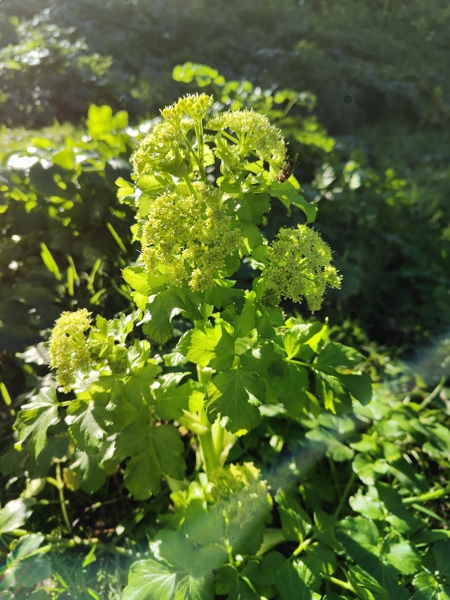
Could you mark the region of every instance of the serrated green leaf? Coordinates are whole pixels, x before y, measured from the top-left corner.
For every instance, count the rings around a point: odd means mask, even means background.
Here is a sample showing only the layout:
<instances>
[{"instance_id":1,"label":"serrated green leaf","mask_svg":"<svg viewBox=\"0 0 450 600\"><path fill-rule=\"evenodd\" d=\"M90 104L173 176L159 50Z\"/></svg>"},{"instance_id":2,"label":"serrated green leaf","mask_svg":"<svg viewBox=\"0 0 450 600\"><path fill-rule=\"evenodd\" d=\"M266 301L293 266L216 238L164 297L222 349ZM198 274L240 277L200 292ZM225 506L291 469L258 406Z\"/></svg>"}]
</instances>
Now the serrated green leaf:
<instances>
[{"instance_id":1,"label":"serrated green leaf","mask_svg":"<svg viewBox=\"0 0 450 600\"><path fill-rule=\"evenodd\" d=\"M65 420L69 427L69 433L75 443L79 449L89 454L93 454L97 452L101 442L105 438L105 433L96 420L93 412L94 406L94 402L77 399L71 403L68 409L68 413Z\"/></svg>"},{"instance_id":2,"label":"serrated green leaf","mask_svg":"<svg viewBox=\"0 0 450 600\"><path fill-rule=\"evenodd\" d=\"M301 579L297 571L293 565L287 562L285 562L280 566L274 579L274 583L280 595L282 600L312 600L312 593Z\"/></svg>"},{"instance_id":3,"label":"serrated green leaf","mask_svg":"<svg viewBox=\"0 0 450 600\"><path fill-rule=\"evenodd\" d=\"M90 494L91 494L97 491L103 486L106 481L107 475L104 468L101 466L102 454L92 454L90 455L84 452L77 452L74 457L76 459L70 468L75 474L81 477L80 485L82 490Z\"/></svg>"},{"instance_id":4,"label":"serrated green leaf","mask_svg":"<svg viewBox=\"0 0 450 600\"><path fill-rule=\"evenodd\" d=\"M249 431L256 426L260 418L260 413L256 405L263 401L265 396L265 386L263 381L254 373L247 369L240 367L229 371L224 371L213 376L212 380L208 385L206 392L206 408L209 420L213 422L220 413L223 420L224 425L228 431L235 433L240 430L245 430Z\"/></svg>"},{"instance_id":5,"label":"serrated green leaf","mask_svg":"<svg viewBox=\"0 0 450 600\"><path fill-rule=\"evenodd\" d=\"M372 384L370 375L366 373L358 374L347 374L335 373L335 376L345 388L349 391L351 395L363 405L367 405L371 401L372 395Z\"/></svg>"},{"instance_id":6,"label":"serrated green leaf","mask_svg":"<svg viewBox=\"0 0 450 600\"><path fill-rule=\"evenodd\" d=\"M123 392L127 400L136 408L140 408L142 405L142 398L149 404L153 401L150 392L150 387L154 381L156 376L162 371L161 367L155 363L153 363L132 372L128 380L123 389Z\"/></svg>"},{"instance_id":7,"label":"serrated green leaf","mask_svg":"<svg viewBox=\"0 0 450 600\"><path fill-rule=\"evenodd\" d=\"M138 325L143 324L143 329L144 333L157 342L163 344L171 338L174 329L171 322L174 317L182 311L183 307L180 297L171 289L167 289L150 297L150 301L146 307L146 312L142 321L139 322Z\"/></svg>"},{"instance_id":8,"label":"serrated green leaf","mask_svg":"<svg viewBox=\"0 0 450 600\"><path fill-rule=\"evenodd\" d=\"M167 279L162 274L157 276L151 275L142 267L127 267L122 270L122 277L135 291L147 297L159 290L158 289L167 284Z\"/></svg>"},{"instance_id":9,"label":"serrated green leaf","mask_svg":"<svg viewBox=\"0 0 450 600\"><path fill-rule=\"evenodd\" d=\"M294 363L283 362L283 373L281 377L271 377L271 386L277 397L285 406L291 418L297 417L301 415L307 402L307 397L305 393L309 386L309 379L306 369Z\"/></svg>"},{"instance_id":10,"label":"serrated green leaf","mask_svg":"<svg viewBox=\"0 0 450 600\"><path fill-rule=\"evenodd\" d=\"M19 498L9 502L3 507L0 510L0 535L21 527L26 521L32 513L32 508L37 501L33 498Z\"/></svg>"},{"instance_id":11,"label":"serrated green leaf","mask_svg":"<svg viewBox=\"0 0 450 600\"><path fill-rule=\"evenodd\" d=\"M59 422L58 407L58 401L55 388L49 387L41 389L38 395L31 403L23 405L16 422L14 428L19 430L19 440L23 441L31 436L34 446L36 459L44 448L47 441L47 431L49 427Z\"/></svg>"},{"instance_id":12,"label":"serrated green leaf","mask_svg":"<svg viewBox=\"0 0 450 600\"><path fill-rule=\"evenodd\" d=\"M176 573L171 572L169 568L151 559L136 562L132 564L129 574L128 584L124 590L122 600L171 600L174 592L176 581Z\"/></svg>"},{"instance_id":13,"label":"serrated green leaf","mask_svg":"<svg viewBox=\"0 0 450 600\"><path fill-rule=\"evenodd\" d=\"M416 575L413 580L413 584L417 591L413 595L411 600L450 600L450 587L438 582L434 576L428 573L423 572Z\"/></svg>"},{"instance_id":14,"label":"serrated green leaf","mask_svg":"<svg viewBox=\"0 0 450 600\"><path fill-rule=\"evenodd\" d=\"M352 368L361 362L364 358L359 352L354 349L335 342L329 342L319 354L314 363L314 367L322 371L330 374L334 374L336 368L340 367L347 368Z\"/></svg>"},{"instance_id":15,"label":"serrated green leaf","mask_svg":"<svg viewBox=\"0 0 450 600\"><path fill-rule=\"evenodd\" d=\"M21 538L12 552L7 556L6 565L6 569L2 572L6 586L17 590L21 587L28 588L34 587L38 583L49 577L51 573L51 569L50 560L48 556L36 552L44 540L44 536L36 534L29 534Z\"/></svg>"},{"instance_id":16,"label":"serrated green leaf","mask_svg":"<svg viewBox=\"0 0 450 600\"><path fill-rule=\"evenodd\" d=\"M208 577L194 577L191 575L187 575L178 583L175 594L174 600L214 600L214 591L212 583L212 574Z\"/></svg>"},{"instance_id":17,"label":"serrated green leaf","mask_svg":"<svg viewBox=\"0 0 450 600\"><path fill-rule=\"evenodd\" d=\"M401 573L405 575L409 575L417 573L420 569L422 564L421 558L408 541L404 540L393 544L389 544L389 552L384 556L387 563L394 566Z\"/></svg>"},{"instance_id":18,"label":"serrated green leaf","mask_svg":"<svg viewBox=\"0 0 450 600\"><path fill-rule=\"evenodd\" d=\"M275 498L277 502L281 520L283 534L287 540L300 542L301 543L312 528L312 523L310 518L294 497L281 489L279 489L276 494Z\"/></svg>"},{"instance_id":19,"label":"serrated green leaf","mask_svg":"<svg viewBox=\"0 0 450 600\"><path fill-rule=\"evenodd\" d=\"M124 430L116 442L116 454L119 459L126 455L133 455L127 465L124 477L126 486L136 499L146 499L159 490L161 475L165 473L176 480L184 479L186 467L184 457L184 446L176 429L172 425L150 426L147 419L141 419ZM143 448L142 453L136 453Z\"/></svg>"}]
</instances>

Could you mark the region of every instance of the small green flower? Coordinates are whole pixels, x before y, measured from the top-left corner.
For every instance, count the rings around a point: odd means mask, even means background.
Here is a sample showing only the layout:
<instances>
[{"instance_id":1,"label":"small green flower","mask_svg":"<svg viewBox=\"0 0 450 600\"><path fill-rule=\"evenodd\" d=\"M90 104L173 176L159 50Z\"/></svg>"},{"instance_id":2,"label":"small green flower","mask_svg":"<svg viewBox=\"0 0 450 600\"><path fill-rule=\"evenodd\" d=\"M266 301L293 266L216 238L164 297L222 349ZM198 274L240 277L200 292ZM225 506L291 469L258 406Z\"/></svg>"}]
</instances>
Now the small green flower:
<instances>
[{"instance_id":1,"label":"small green flower","mask_svg":"<svg viewBox=\"0 0 450 600\"><path fill-rule=\"evenodd\" d=\"M225 268L225 258L236 251L242 236L241 231L233 225L238 219L227 214L227 208L222 200L220 191L208 184L193 182L193 188L196 193L186 197L181 197L175 193L168 193L157 197L151 206L147 221L142 229L142 258L149 272L155 274L159 274L158 267L164 264L164 274L174 286L181 286L186 280L193 291L203 291L212 287L218 270Z\"/></svg>"},{"instance_id":2,"label":"small green flower","mask_svg":"<svg viewBox=\"0 0 450 600\"><path fill-rule=\"evenodd\" d=\"M312 312L319 310L321 306L326 287L340 288L341 279L335 267L330 264L332 256L330 247L323 241L318 233L304 225L299 225L296 230L284 228L278 233L277 238L268 249L268 263L263 272L266 282L266 300L273 304L278 304L282 298L289 298L299 304L304 296L307 300L308 306Z\"/></svg>"},{"instance_id":3,"label":"small green flower","mask_svg":"<svg viewBox=\"0 0 450 600\"><path fill-rule=\"evenodd\" d=\"M90 326L91 321L90 316L91 313L85 309L81 309L75 312L63 312L59 318L57 319L49 340L49 344L50 364L51 368L57 369L57 382L65 393L70 391L74 382L74 373L79 370L85 370L90 367L92 360L88 344L84 333Z\"/></svg>"},{"instance_id":4,"label":"small green flower","mask_svg":"<svg viewBox=\"0 0 450 600\"><path fill-rule=\"evenodd\" d=\"M111 354L108 356L107 361L112 373L115 374L120 375L126 372L129 364L128 359L128 352L127 348L115 346Z\"/></svg>"}]
</instances>

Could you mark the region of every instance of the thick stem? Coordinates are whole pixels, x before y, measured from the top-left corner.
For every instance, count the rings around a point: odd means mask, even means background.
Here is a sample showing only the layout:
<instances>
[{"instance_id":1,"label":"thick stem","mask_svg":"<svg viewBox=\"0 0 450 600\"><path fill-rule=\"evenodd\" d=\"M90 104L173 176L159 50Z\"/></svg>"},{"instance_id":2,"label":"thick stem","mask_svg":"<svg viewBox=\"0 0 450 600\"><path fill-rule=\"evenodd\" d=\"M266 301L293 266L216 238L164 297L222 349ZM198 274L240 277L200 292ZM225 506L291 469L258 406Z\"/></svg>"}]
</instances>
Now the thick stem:
<instances>
[{"instance_id":1,"label":"thick stem","mask_svg":"<svg viewBox=\"0 0 450 600\"><path fill-rule=\"evenodd\" d=\"M202 434L198 435L206 474L209 478L212 473L220 466L219 458L221 454L216 452L212 436L211 425L207 416L204 406L202 405L199 412L200 423L208 429ZM201 367L197 366L198 379L201 383L206 384L208 383L211 377L212 373L211 369Z\"/></svg>"},{"instance_id":2,"label":"thick stem","mask_svg":"<svg viewBox=\"0 0 450 600\"><path fill-rule=\"evenodd\" d=\"M64 484L61 475L61 467L59 461L56 464L56 478L58 485L58 490L61 508L64 520L68 529L71 534L72 528L70 522L65 504L64 491Z\"/></svg>"}]
</instances>

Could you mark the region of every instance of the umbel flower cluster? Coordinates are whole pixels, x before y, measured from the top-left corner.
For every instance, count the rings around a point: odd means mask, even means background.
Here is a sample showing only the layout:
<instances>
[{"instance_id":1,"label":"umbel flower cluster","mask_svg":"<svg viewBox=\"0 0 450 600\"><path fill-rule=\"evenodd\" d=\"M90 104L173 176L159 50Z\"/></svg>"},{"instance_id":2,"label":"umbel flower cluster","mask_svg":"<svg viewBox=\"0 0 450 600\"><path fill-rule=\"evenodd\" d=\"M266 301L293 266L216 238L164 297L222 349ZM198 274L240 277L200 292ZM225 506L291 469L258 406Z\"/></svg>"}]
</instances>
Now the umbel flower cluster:
<instances>
[{"instance_id":1,"label":"umbel flower cluster","mask_svg":"<svg viewBox=\"0 0 450 600\"><path fill-rule=\"evenodd\" d=\"M264 271L267 297L271 297L271 303L278 304L282 298L288 298L297 303L302 302L302 297L306 298L309 309L314 312L320 309L327 284L333 288L339 288L341 281L336 269L330 263L332 256L330 247L323 241L318 233L304 225L299 225L297 229L283 228L277 235L277 239L267 251L268 264Z\"/></svg>"},{"instance_id":2,"label":"umbel flower cluster","mask_svg":"<svg viewBox=\"0 0 450 600\"><path fill-rule=\"evenodd\" d=\"M261 480L261 473L250 461L242 464L231 464L211 474L210 480L213 485L210 494L212 502L219 513L224 512L231 521L243 523L252 520L254 516L261 516L270 506L267 483Z\"/></svg>"},{"instance_id":3,"label":"umbel flower cluster","mask_svg":"<svg viewBox=\"0 0 450 600\"><path fill-rule=\"evenodd\" d=\"M159 268L164 264L164 273L174 287L187 280L192 291L204 291L214 285L214 276L219 269L225 269L225 258L235 252L242 239L241 231L236 227L236 218L227 214L227 208L222 199L222 193L211 185L200 182L193 182L193 194L182 198L175 192L164 194L155 199L143 228L142 239L142 258L149 272L157 273Z\"/></svg>"},{"instance_id":4,"label":"umbel flower cluster","mask_svg":"<svg viewBox=\"0 0 450 600\"><path fill-rule=\"evenodd\" d=\"M49 345L50 365L52 369L57 369L57 382L64 392L69 392L74 382L74 373L78 370L84 370L88 368L92 361L90 352L84 332L89 328L91 323L90 312L85 309L81 309L74 312L63 312L56 322L51 334Z\"/></svg>"}]
</instances>

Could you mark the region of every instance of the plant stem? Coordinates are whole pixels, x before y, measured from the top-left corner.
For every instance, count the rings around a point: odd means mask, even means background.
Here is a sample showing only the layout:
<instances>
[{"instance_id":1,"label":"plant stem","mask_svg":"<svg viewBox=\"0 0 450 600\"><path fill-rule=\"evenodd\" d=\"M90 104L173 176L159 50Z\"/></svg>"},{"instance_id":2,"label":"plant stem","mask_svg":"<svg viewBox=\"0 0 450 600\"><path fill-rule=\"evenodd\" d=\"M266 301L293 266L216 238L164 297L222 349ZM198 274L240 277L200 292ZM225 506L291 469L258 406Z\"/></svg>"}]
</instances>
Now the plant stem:
<instances>
[{"instance_id":1,"label":"plant stem","mask_svg":"<svg viewBox=\"0 0 450 600\"><path fill-rule=\"evenodd\" d=\"M71 534L72 528L70 522L65 504L64 491L64 484L61 475L61 467L59 461L56 464L56 479L58 483L58 490L61 508L64 520L68 529Z\"/></svg>"},{"instance_id":2,"label":"plant stem","mask_svg":"<svg viewBox=\"0 0 450 600\"><path fill-rule=\"evenodd\" d=\"M322 573L321 576L332 583L356 594L356 591L353 586L349 583L328 575Z\"/></svg>"},{"instance_id":3,"label":"plant stem","mask_svg":"<svg viewBox=\"0 0 450 600\"><path fill-rule=\"evenodd\" d=\"M206 432L198 436L202 453L206 475L209 477L220 465L219 460L220 452L217 453L214 444L212 436L211 425L207 416L204 406L202 405L199 412L200 423L208 428ZM198 381L205 384L211 379L211 371L197 365Z\"/></svg>"},{"instance_id":4,"label":"plant stem","mask_svg":"<svg viewBox=\"0 0 450 600\"><path fill-rule=\"evenodd\" d=\"M425 493L418 496L411 497L402 499L402 503L407 505L412 504L419 502L425 502L439 498L450 494L450 484L447 487Z\"/></svg>"},{"instance_id":5,"label":"plant stem","mask_svg":"<svg viewBox=\"0 0 450 600\"><path fill-rule=\"evenodd\" d=\"M78 546L84 546L88 547L96 545L101 550L120 555L130 555L132 550L107 544L102 544L98 542L98 538L93 538L89 540L82 539L75 535L72 539L63 539L50 535L44 535L44 540L48 542L52 545L56 544L61 547L68 548L72 548ZM16 537L20 537L33 533L23 529L15 529L7 533ZM48 550L44 547L46 552Z\"/></svg>"},{"instance_id":6,"label":"plant stem","mask_svg":"<svg viewBox=\"0 0 450 600\"><path fill-rule=\"evenodd\" d=\"M351 488L356 478L356 474L353 470L348 481L340 500L336 510L334 514L337 520L338 518L340 513L346 501Z\"/></svg>"},{"instance_id":7,"label":"plant stem","mask_svg":"<svg viewBox=\"0 0 450 600\"><path fill-rule=\"evenodd\" d=\"M308 538L301 542L297 548L293 553L291 557L291 559L295 557L299 554L311 544L313 540L313 538Z\"/></svg>"},{"instance_id":8,"label":"plant stem","mask_svg":"<svg viewBox=\"0 0 450 600\"><path fill-rule=\"evenodd\" d=\"M294 363L307 368L314 368L314 365L306 363L293 359L288 358L284 358L285 361Z\"/></svg>"},{"instance_id":9,"label":"plant stem","mask_svg":"<svg viewBox=\"0 0 450 600\"><path fill-rule=\"evenodd\" d=\"M419 406L419 410L423 410L440 392L445 383L446 379L444 375L440 380L439 384L436 387L423 401Z\"/></svg>"}]
</instances>

